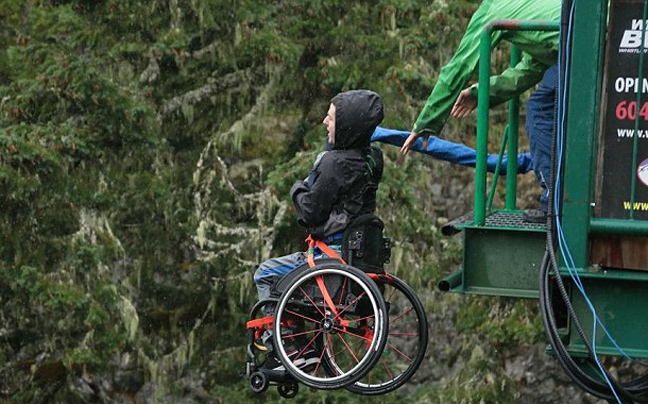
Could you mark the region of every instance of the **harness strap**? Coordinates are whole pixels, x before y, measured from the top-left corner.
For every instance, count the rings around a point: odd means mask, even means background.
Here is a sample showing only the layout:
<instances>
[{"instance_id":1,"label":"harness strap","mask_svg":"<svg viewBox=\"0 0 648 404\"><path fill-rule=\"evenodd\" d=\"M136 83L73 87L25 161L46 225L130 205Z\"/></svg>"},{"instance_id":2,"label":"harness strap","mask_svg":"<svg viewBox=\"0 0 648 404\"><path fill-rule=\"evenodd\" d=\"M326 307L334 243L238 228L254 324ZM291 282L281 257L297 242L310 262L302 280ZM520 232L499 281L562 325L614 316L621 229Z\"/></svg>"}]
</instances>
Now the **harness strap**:
<instances>
[{"instance_id":1,"label":"harness strap","mask_svg":"<svg viewBox=\"0 0 648 404\"><path fill-rule=\"evenodd\" d=\"M316 277L316 282L319 288L322 293L324 300L326 304L330 309L334 315L335 318L337 318L339 314L335 304L329 293L323 278L324 277L320 275Z\"/></svg>"},{"instance_id":2,"label":"harness strap","mask_svg":"<svg viewBox=\"0 0 648 404\"><path fill-rule=\"evenodd\" d=\"M308 242L307 261L310 267L315 266L314 259L314 251L315 247L316 247L329 257L332 258L337 259L344 264L347 264L338 253L321 240L314 240L310 234L306 239L307 244Z\"/></svg>"},{"instance_id":3,"label":"harness strap","mask_svg":"<svg viewBox=\"0 0 648 404\"><path fill-rule=\"evenodd\" d=\"M337 259L344 264L346 263L335 250L334 250L321 240L314 240L310 234L309 235L306 240L308 244L307 261L310 268L315 267L314 256L314 249L316 247L329 257L332 258ZM318 276L316 279L317 284L323 296L325 302L337 319L338 313L336 306L328 292L322 276Z\"/></svg>"}]
</instances>

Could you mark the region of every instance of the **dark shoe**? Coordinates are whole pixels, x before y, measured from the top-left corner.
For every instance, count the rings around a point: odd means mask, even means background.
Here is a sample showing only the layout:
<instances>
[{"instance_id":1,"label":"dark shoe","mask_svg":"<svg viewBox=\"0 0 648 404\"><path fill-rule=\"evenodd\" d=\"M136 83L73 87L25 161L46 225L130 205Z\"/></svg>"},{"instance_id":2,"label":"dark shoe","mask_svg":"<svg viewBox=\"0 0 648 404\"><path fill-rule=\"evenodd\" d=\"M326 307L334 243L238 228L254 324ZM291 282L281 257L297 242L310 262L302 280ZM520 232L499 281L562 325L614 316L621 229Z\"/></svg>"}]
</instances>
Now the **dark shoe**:
<instances>
[{"instance_id":1,"label":"dark shoe","mask_svg":"<svg viewBox=\"0 0 648 404\"><path fill-rule=\"evenodd\" d=\"M298 352L294 352L299 356L293 360L293 363L304 372L309 372L315 369L316 364L321 360L314 349L308 348L307 350L300 354Z\"/></svg>"},{"instance_id":2,"label":"dark shoe","mask_svg":"<svg viewBox=\"0 0 648 404\"><path fill-rule=\"evenodd\" d=\"M306 348L306 340L300 339L301 344L290 345L286 346L286 352L289 358L292 360L293 364L305 372L308 372L314 369L315 365L319 362L320 359L317 353L313 348L312 344Z\"/></svg>"},{"instance_id":3,"label":"dark shoe","mask_svg":"<svg viewBox=\"0 0 648 404\"><path fill-rule=\"evenodd\" d=\"M266 359L262 365L260 367L261 369L270 370L280 371L285 370L284 366L283 365L275 355L273 352L271 352L267 354Z\"/></svg>"},{"instance_id":4,"label":"dark shoe","mask_svg":"<svg viewBox=\"0 0 648 404\"><path fill-rule=\"evenodd\" d=\"M286 353L293 363L296 366L304 372L309 372L315 368L315 365L320 361L316 351L310 347L303 351L295 349L286 349ZM274 352L269 352L264 363L261 365L261 369L272 370L287 370L276 356Z\"/></svg>"},{"instance_id":5,"label":"dark shoe","mask_svg":"<svg viewBox=\"0 0 648 404\"><path fill-rule=\"evenodd\" d=\"M547 212L542 210L536 209L529 209L524 211L523 216L523 221L530 223L545 223L547 220Z\"/></svg>"}]
</instances>

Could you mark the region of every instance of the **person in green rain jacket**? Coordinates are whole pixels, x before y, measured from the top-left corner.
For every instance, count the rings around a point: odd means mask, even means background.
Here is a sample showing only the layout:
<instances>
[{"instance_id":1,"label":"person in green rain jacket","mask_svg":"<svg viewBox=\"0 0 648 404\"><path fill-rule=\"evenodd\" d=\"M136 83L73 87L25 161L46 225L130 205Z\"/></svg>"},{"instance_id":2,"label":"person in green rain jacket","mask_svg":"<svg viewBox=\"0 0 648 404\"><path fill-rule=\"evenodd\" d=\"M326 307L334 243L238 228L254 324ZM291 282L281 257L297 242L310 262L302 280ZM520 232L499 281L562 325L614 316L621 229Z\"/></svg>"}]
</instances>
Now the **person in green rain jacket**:
<instances>
[{"instance_id":1,"label":"person in green rain jacket","mask_svg":"<svg viewBox=\"0 0 648 404\"><path fill-rule=\"evenodd\" d=\"M543 221L546 217L548 197L547 187L549 179L556 84L559 31L498 31L493 31L492 48L504 39L515 45L522 53L521 62L490 78L490 105L494 106L524 92L540 82L540 86L530 97L527 106L527 127L534 170L539 183L544 189L540 199L540 209L528 212L525 218L529 221ZM561 0L484 0L473 15L457 50L451 60L441 69L438 80L417 119L410 135L401 148L401 153L406 154L420 137L425 141L428 137L439 135L450 114L459 118L465 117L475 109L477 104L477 85L465 88L478 67L480 36L484 28L491 22L498 19L559 21L561 12Z\"/></svg>"}]
</instances>

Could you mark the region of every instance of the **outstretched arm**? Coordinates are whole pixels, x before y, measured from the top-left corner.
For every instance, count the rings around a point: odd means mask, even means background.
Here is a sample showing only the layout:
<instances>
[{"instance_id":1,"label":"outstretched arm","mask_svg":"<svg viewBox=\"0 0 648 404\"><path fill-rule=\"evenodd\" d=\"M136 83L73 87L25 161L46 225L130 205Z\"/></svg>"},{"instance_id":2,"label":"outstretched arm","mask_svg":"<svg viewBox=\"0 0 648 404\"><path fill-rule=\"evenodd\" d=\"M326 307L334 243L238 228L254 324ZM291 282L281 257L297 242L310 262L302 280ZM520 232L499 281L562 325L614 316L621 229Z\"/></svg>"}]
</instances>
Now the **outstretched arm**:
<instances>
[{"instance_id":1,"label":"outstretched arm","mask_svg":"<svg viewBox=\"0 0 648 404\"><path fill-rule=\"evenodd\" d=\"M466 86L475 71L479 61L479 49L480 37L484 27L493 19L490 10L490 2L486 1L482 3L472 16L458 47L450 61L442 68L432 91L420 113L411 131L410 136L401 149L402 154L406 154L419 137L426 138L439 135L460 93ZM495 31L492 38L492 47L502 39L502 31Z\"/></svg>"},{"instance_id":2,"label":"outstretched arm","mask_svg":"<svg viewBox=\"0 0 648 404\"><path fill-rule=\"evenodd\" d=\"M476 163L476 153L475 149L462 144L451 142L431 135L428 142L424 142L429 138L422 139L418 138L411 143L411 150L426 154L436 159L447 161L453 164L457 164L471 167L475 167ZM388 129L378 126L373 134L371 140L400 147L408 140L412 138L410 132L399 130ZM532 170L531 158L529 153L519 153L517 159L518 173L525 173ZM498 155L487 155L487 168L489 172L494 172L498 163ZM507 156L504 156L501 162L500 169L500 174L506 174Z\"/></svg>"}]
</instances>

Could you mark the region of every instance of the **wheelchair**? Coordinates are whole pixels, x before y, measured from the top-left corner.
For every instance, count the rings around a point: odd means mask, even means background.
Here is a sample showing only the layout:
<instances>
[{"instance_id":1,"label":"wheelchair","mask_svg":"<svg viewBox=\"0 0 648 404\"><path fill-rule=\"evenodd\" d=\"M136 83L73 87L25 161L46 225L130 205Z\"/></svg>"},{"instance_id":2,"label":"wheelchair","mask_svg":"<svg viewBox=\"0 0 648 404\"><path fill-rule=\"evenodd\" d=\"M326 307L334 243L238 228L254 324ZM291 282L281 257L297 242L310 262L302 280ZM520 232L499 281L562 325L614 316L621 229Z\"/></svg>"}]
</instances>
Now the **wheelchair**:
<instances>
[{"instance_id":1,"label":"wheelchair","mask_svg":"<svg viewBox=\"0 0 648 404\"><path fill-rule=\"evenodd\" d=\"M320 241L309 239L309 262L294 270L274 283L270 299L259 302L252 308L247 326L248 334L246 372L251 391L262 394L270 385L276 385L281 396L285 398L296 397L300 383L313 388L326 390L344 388L354 393L365 395L379 395L395 390L408 381L418 369L425 355L428 337L427 319L421 302L412 289L401 279L384 271L384 264L388 263L391 255L390 239L383 238L383 222L374 215L364 215L355 220L344 232L340 255ZM271 329L274 353L281 366L272 370L262 367L269 356L260 338ZM312 260L312 252L316 246L330 258ZM304 367L306 353L310 354L308 367Z\"/></svg>"}]
</instances>

